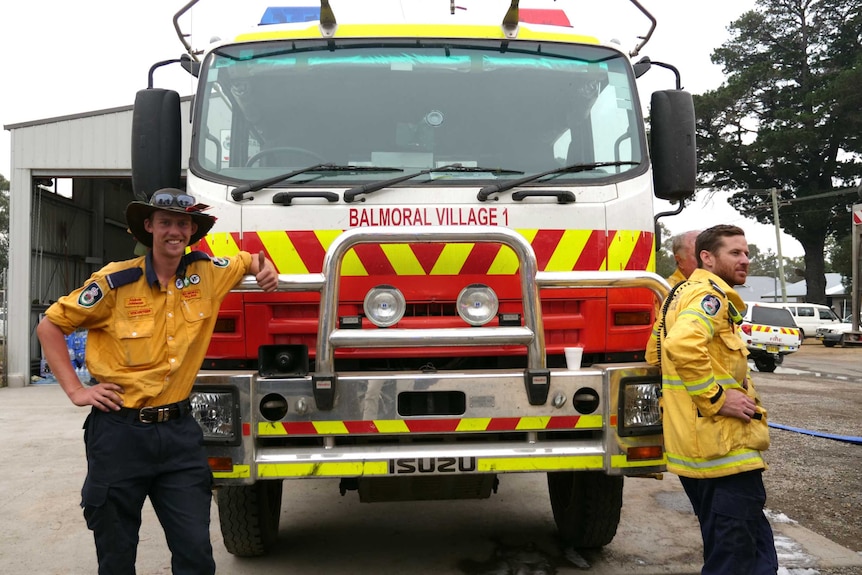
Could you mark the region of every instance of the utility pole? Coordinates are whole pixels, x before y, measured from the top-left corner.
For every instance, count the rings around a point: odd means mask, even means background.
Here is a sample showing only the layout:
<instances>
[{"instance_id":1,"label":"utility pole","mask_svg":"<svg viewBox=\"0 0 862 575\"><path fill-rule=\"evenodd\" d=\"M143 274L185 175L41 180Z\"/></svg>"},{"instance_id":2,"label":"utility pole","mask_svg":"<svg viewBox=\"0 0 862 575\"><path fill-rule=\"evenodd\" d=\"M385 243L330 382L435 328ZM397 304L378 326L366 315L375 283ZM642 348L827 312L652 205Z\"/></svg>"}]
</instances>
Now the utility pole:
<instances>
[{"instance_id":1,"label":"utility pole","mask_svg":"<svg viewBox=\"0 0 862 575\"><path fill-rule=\"evenodd\" d=\"M786 283L784 265L781 244L781 232L778 207L777 194L778 189L774 187L770 189L771 194L777 246L777 251L778 265L781 288L782 303L787 303L786 292Z\"/></svg>"}]
</instances>

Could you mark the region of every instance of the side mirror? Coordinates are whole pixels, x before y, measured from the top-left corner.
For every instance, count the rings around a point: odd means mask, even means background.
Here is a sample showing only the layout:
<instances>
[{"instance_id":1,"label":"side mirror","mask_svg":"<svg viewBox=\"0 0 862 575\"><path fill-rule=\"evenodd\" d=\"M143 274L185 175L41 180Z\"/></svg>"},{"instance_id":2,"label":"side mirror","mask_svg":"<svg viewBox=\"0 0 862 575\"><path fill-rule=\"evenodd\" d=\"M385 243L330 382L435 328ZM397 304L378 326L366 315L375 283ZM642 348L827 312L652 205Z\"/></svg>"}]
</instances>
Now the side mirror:
<instances>
[{"instance_id":1,"label":"side mirror","mask_svg":"<svg viewBox=\"0 0 862 575\"><path fill-rule=\"evenodd\" d=\"M167 187L179 188L181 183L181 149L180 96L176 91L150 88L137 92L133 111L131 153L133 191L136 197L143 200L148 199L154 191Z\"/></svg>"},{"instance_id":2,"label":"side mirror","mask_svg":"<svg viewBox=\"0 0 862 575\"><path fill-rule=\"evenodd\" d=\"M680 201L694 194L696 185L696 170L695 115L693 99L690 93L680 90L665 90L652 93L650 117L650 138L655 196L668 201Z\"/></svg>"}]
</instances>

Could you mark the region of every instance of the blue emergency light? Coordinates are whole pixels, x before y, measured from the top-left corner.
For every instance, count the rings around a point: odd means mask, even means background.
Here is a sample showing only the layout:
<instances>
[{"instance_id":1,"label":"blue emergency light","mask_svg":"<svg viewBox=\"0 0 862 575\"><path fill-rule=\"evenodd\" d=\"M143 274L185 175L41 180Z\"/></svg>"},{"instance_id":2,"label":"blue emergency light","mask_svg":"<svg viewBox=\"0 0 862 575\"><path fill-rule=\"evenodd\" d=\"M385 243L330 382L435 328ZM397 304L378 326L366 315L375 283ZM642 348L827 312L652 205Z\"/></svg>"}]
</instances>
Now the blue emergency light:
<instances>
[{"instance_id":1,"label":"blue emergency light","mask_svg":"<svg viewBox=\"0 0 862 575\"><path fill-rule=\"evenodd\" d=\"M320 5L316 6L286 7L268 7L265 11L259 24L264 25L304 22L320 20Z\"/></svg>"}]
</instances>

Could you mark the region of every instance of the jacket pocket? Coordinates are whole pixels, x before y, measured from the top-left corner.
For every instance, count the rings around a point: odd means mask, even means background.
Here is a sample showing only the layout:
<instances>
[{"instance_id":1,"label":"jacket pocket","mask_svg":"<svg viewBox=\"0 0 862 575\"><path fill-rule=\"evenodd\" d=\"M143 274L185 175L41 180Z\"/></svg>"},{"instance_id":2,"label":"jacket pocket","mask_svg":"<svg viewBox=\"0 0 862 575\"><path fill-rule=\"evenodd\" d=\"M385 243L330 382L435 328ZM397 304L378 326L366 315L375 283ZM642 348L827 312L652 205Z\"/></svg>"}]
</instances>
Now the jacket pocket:
<instances>
[{"instance_id":1,"label":"jacket pocket","mask_svg":"<svg viewBox=\"0 0 862 575\"><path fill-rule=\"evenodd\" d=\"M698 456L707 459L712 459L726 455L731 449L731 434L728 433L726 418L725 416L714 416L710 417L697 417L695 424L695 440L697 444Z\"/></svg>"},{"instance_id":2,"label":"jacket pocket","mask_svg":"<svg viewBox=\"0 0 862 575\"><path fill-rule=\"evenodd\" d=\"M770 445L770 441L766 410L759 406L757 406L757 413L761 415L759 419L753 419L746 425L745 443L744 447L761 451L768 449Z\"/></svg>"},{"instance_id":3,"label":"jacket pocket","mask_svg":"<svg viewBox=\"0 0 862 575\"><path fill-rule=\"evenodd\" d=\"M153 336L155 329L155 323L150 317L133 321L118 320L115 329L124 353L125 365L132 366L146 365L152 363L157 346L153 344Z\"/></svg>"}]
</instances>

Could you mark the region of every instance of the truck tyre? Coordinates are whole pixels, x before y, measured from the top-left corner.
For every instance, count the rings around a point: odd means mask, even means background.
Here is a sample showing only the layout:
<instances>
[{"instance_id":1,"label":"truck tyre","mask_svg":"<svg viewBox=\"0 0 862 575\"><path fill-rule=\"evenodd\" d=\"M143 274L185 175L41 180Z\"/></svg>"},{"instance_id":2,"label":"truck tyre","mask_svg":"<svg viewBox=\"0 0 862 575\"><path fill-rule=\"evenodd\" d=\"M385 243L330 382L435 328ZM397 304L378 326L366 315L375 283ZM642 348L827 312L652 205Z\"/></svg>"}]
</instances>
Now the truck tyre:
<instances>
[{"instance_id":1,"label":"truck tyre","mask_svg":"<svg viewBox=\"0 0 862 575\"><path fill-rule=\"evenodd\" d=\"M762 357L758 358L755 358L754 361L756 367L759 372L774 372L776 368L776 362L774 358L770 357Z\"/></svg>"},{"instance_id":2,"label":"truck tyre","mask_svg":"<svg viewBox=\"0 0 862 575\"><path fill-rule=\"evenodd\" d=\"M827 347L835 347L836 343L835 341L832 341L824 339L823 341L823 345Z\"/></svg>"},{"instance_id":3,"label":"truck tyre","mask_svg":"<svg viewBox=\"0 0 862 575\"><path fill-rule=\"evenodd\" d=\"M220 487L215 494L219 513L219 521L225 547L229 553L241 557L261 556L268 552L277 539L281 509L283 480L268 480L249 485Z\"/></svg>"},{"instance_id":4,"label":"truck tyre","mask_svg":"<svg viewBox=\"0 0 862 575\"><path fill-rule=\"evenodd\" d=\"M578 549L597 548L608 544L613 540L619 523L622 504L623 476L608 476L601 472L547 472L549 494L554 517L563 546Z\"/></svg>"}]
</instances>

